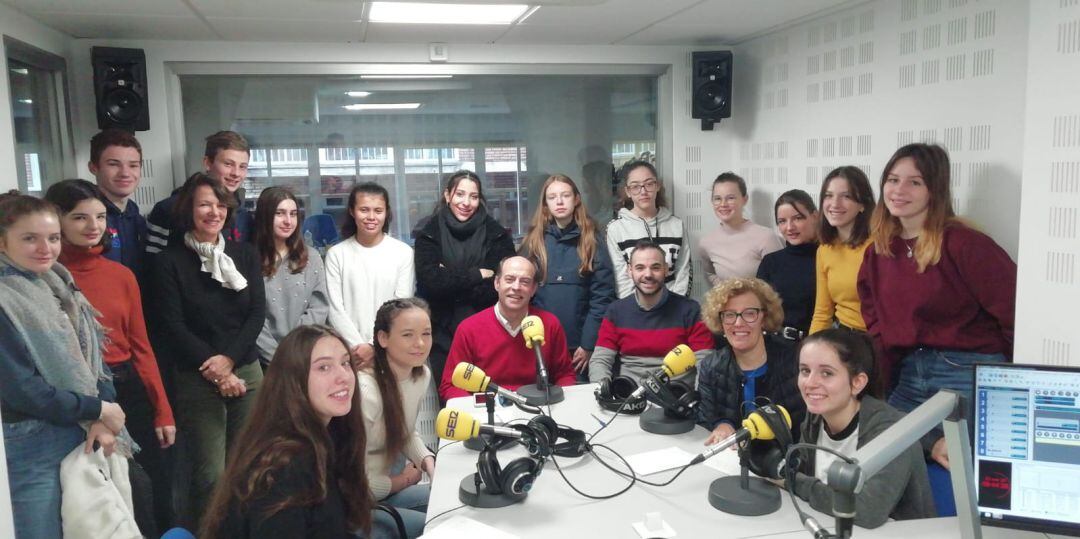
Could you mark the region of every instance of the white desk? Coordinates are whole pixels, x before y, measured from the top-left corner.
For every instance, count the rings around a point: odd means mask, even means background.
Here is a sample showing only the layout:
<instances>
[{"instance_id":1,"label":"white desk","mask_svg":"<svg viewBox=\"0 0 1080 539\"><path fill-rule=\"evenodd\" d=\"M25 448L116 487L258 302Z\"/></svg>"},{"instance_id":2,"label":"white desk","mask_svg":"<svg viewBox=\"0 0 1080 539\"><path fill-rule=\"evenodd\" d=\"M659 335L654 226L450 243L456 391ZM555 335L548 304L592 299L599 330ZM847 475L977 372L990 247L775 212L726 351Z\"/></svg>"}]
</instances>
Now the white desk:
<instances>
[{"instance_id":1,"label":"white desk","mask_svg":"<svg viewBox=\"0 0 1080 539\"><path fill-rule=\"evenodd\" d=\"M680 538L726 537L739 538L774 536L790 539L811 537L803 530L787 494L783 493L781 509L769 515L750 517L730 515L714 509L707 501L708 484L724 474L703 464L687 470L669 486L655 487L638 483L626 493L610 500L592 500L575 493L560 476L550 459L523 503L497 509L459 508L431 522L429 531L452 515L462 515L523 538L633 538L637 536L630 523L642 521L646 512L659 512ZM700 427L681 435L666 436L643 432L638 425L638 416L621 415L592 441L616 450L625 457L642 452L676 446L694 454L700 453L709 432ZM456 443L440 450L428 510L429 518L461 505L457 491L461 479L475 471L477 453ZM593 495L611 494L625 487L629 480L615 474L595 461L595 457L587 455L579 459L556 458L565 474L578 489ZM581 429L590 434L600 426L590 413L607 421L613 414L598 407L593 397L591 384L566 388L566 400L552 407L552 415L559 423ZM954 538L960 536L956 517L890 523L873 531L855 527L855 537ZM474 408L470 397L450 400L449 406L463 409L481 420L486 413L482 408ZM1041 535L983 527L984 537L1045 537ZM498 452L501 466L526 453L518 444ZM833 518L814 511L801 501L800 506L814 515L823 526L833 528ZM596 449L599 455L618 469L624 469L624 465L604 450ZM673 470L644 477L653 482L664 482L672 476ZM521 411L502 408L499 416L531 417ZM734 451L712 457L737 460Z\"/></svg>"}]
</instances>

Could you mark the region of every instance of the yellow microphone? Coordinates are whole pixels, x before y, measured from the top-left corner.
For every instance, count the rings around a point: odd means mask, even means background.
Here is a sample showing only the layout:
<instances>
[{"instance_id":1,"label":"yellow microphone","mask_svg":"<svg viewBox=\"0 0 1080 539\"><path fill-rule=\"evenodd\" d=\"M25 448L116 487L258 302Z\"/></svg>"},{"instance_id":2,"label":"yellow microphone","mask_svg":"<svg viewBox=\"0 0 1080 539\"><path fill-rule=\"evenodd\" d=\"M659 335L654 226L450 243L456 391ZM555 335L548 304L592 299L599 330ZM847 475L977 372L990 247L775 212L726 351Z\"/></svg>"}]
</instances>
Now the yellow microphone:
<instances>
[{"instance_id":1,"label":"yellow microphone","mask_svg":"<svg viewBox=\"0 0 1080 539\"><path fill-rule=\"evenodd\" d=\"M660 367L660 371L656 377L661 384L666 383L672 378L676 377L686 372L696 365L696 357L692 350L685 344L680 344L666 354ZM642 397L646 390L644 382L631 394L630 399L637 399Z\"/></svg>"},{"instance_id":2,"label":"yellow microphone","mask_svg":"<svg viewBox=\"0 0 1080 539\"><path fill-rule=\"evenodd\" d=\"M525 341L527 348L532 349L534 344L543 345L545 340L544 324L540 317L535 315L529 315L524 318L521 324L521 331Z\"/></svg>"},{"instance_id":3,"label":"yellow microphone","mask_svg":"<svg viewBox=\"0 0 1080 539\"><path fill-rule=\"evenodd\" d=\"M480 423L469 413L453 408L444 408L438 413L435 423L435 430L439 438L454 441L462 441L475 438L481 434L489 434L517 439L522 438L522 433L516 429L485 424Z\"/></svg>"},{"instance_id":4,"label":"yellow microphone","mask_svg":"<svg viewBox=\"0 0 1080 539\"><path fill-rule=\"evenodd\" d=\"M499 395L520 405L527 406L527 399L518 393L500 386L492 381L480 367L470 363L462 362L455 367L452 378L452 384L458 388L471 393L494 391Z\"/></svg>"},{"instance_id":5,"label":"yellow microphone","mask_svg":"<svg viewBox=\"0 0 1080 539\"><path fill-rule=\"evenodd\" d=\"M742 423L742 427L729 437L711 446L692 460L691 465L699 463L709 458L723 450L746 440L775 440L776 434L762 414L767 413L763 408L751 412ZM789 412L782 405L770 405L770 407L779 411L785 425L790 431L791 425L791 420Z\"/></svg>"}]
</instances>

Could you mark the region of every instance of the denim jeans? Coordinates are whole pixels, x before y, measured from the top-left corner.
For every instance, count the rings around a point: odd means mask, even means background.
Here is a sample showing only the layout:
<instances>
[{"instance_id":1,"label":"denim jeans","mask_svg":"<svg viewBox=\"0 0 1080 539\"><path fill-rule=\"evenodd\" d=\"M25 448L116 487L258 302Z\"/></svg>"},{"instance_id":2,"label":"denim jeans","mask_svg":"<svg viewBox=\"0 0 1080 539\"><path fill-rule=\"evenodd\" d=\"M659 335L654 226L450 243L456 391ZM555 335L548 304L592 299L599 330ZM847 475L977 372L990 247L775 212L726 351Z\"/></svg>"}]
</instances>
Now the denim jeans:
<instances>
[{"instance_id":1,"label":"denim jeans","mask_svg":"<svg viewBox=\"0 0 1080 539\"><path fill-rule=\"evenodd\" d=\"M62 538L61 506L60 463L67 454L86 440L86 432L77 425L62 426L35 419L29 419L14 423L3 423L3 430L8 477L16 539Z\"/></svg>"},{"instance_id":2,"label":"denim jeans","mask_svg":"<svg viewBox=\"0 0 1080 539\"><path fill-rule=\"evenodd\" d=\"M422 535L425 521L428 502L430 495L430 484L417 484L408 487L381 500L381 503L392 506L398 511L403 520L406 530L408 539L414 539ZM393 527L393 520L384 512L376 510L374 520L376 530L388 522ZM401 454L389 471L391 476L400 474L408 461Z\"/></svg>"}]
</instances>

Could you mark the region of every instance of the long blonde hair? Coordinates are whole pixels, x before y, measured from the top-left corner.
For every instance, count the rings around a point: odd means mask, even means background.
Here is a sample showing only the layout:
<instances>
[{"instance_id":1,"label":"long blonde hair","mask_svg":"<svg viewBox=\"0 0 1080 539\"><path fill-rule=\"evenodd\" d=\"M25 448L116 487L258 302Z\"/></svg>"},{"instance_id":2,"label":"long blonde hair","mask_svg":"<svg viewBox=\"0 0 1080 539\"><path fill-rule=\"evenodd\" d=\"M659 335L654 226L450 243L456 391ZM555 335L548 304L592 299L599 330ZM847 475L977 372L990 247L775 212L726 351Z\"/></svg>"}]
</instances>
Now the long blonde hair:
<instances>
[{"instance_id":1,"label":"long blonde hair","mask_svg":"<svg viewBox=\"0 0 1080 539\"><path fill-rule=\"evenodd\" d=\"M887 257L893 256L890 246L892 240L902 232L902 224L889 211L884 200L884 187L891 171L900 159L911 158L921 174L929 192L929 206L922 232L916 240L913 249L913 257L917 264L917 273L923 273L928 266L940 262L945 228L959 222L954 213L950 188L950 164L948 155L945 149L937 145L921 143L914 143L902 147L895 152L883 170L879 190L879 196L872 219L871 227L875 253Z\"/></svg>"},{"instance_id":2,"label":"long blonde hair","mask_svg":"<svg viewBox=\"0 0 1080 539\"><path fill-rule=\"evenodd\" d=\"M595 222L588 214L582 200L580 192L575 182L564 174L553 174L545 181L540 192L540 203L533 215L528 233L522 242L519 252L523 255L534 257L540 271L541 281L546 280L547 262L547 255L544 237L547 226L555 221L546 204L546 190L557 181L571 186L575 199L575 206L572 219L577 223L580 233L577 250L580 261L578 273L581 277L593 272L593 261L597 251L596 231L597 227Z\"/></svg>"}]
</instances>

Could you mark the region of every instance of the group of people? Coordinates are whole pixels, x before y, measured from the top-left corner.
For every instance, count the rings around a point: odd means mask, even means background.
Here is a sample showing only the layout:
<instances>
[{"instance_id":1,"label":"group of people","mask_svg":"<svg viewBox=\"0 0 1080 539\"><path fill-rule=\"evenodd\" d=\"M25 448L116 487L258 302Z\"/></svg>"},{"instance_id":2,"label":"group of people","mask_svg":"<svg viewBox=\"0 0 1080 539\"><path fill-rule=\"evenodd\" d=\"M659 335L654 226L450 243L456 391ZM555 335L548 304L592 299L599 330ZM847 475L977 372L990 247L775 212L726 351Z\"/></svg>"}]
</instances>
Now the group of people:
<instances>
[{"instance_id":1,"label":"group of people","mask_svg":"<svg viewBox=\"0 0 1080 539\"><path fill-rule=\"evenodd\" d=\"M693 349L698 365L679 379L698 391L697 422L711 431L706 444L725 439L751 409L770 401L790 410L794 436L849 455L941 388L970 392L972 362L1008 360L1012 349L1016 266L997 244L953 214L947 153L937 145L913 144L900 148L884 168L877 200L860 168L840 166L824 179L818 201L800 189L783 193L773 207L778 234L744 217L748 188L738 174L722 173L712 185L712 203L720 225L697 243L710 289L702 305L690 298L692 265L687 229L666 205L663 183L652 163L636 160L621 167L619 215L603 229L590 217L577 184L564 174L547 177L529 231L516 248L511 235L486 209L481 178L469 170L451 173L433 213L415 227L413 247L388 234L393 217L390 194L378 183L358 183L349 193L341 241L322 256L302 240L303 200L285 186L263 189L252 212L242 207L250 148L242 136L227 130L207 137L202 168L144 218L132 198L141 178L142 149L132 133L108 129L92 138L89 170L96 181L65 180L52 185L43 199L13 193L0 197L0 402L17 534L22 537L61 536L60 461L75 449L134 456L132 485L152 484L153 496L135 496L135 517L147 537L177 522L173 471L183 469L187 489L181 522L205 537L389 536L393 521L377 504L394 507L410 538L422 533L435 458L415 429L421 403L434 386L443 400L467 394L452 383L455 366L468 361L509 389L536 381L535 358L520 336L524 318L536 315L545 327L541 353L553 384L634 382L659 366L666 352L683 343ZM876 527L887 519L932 516L924 458L949 466L939 431L867 483L857 524ZM821 451L802 462L792 488L820 511L831 510L823 475L834 455ZM182 439L183 460L168 448Z\"/></svg>"}]
</instances>

